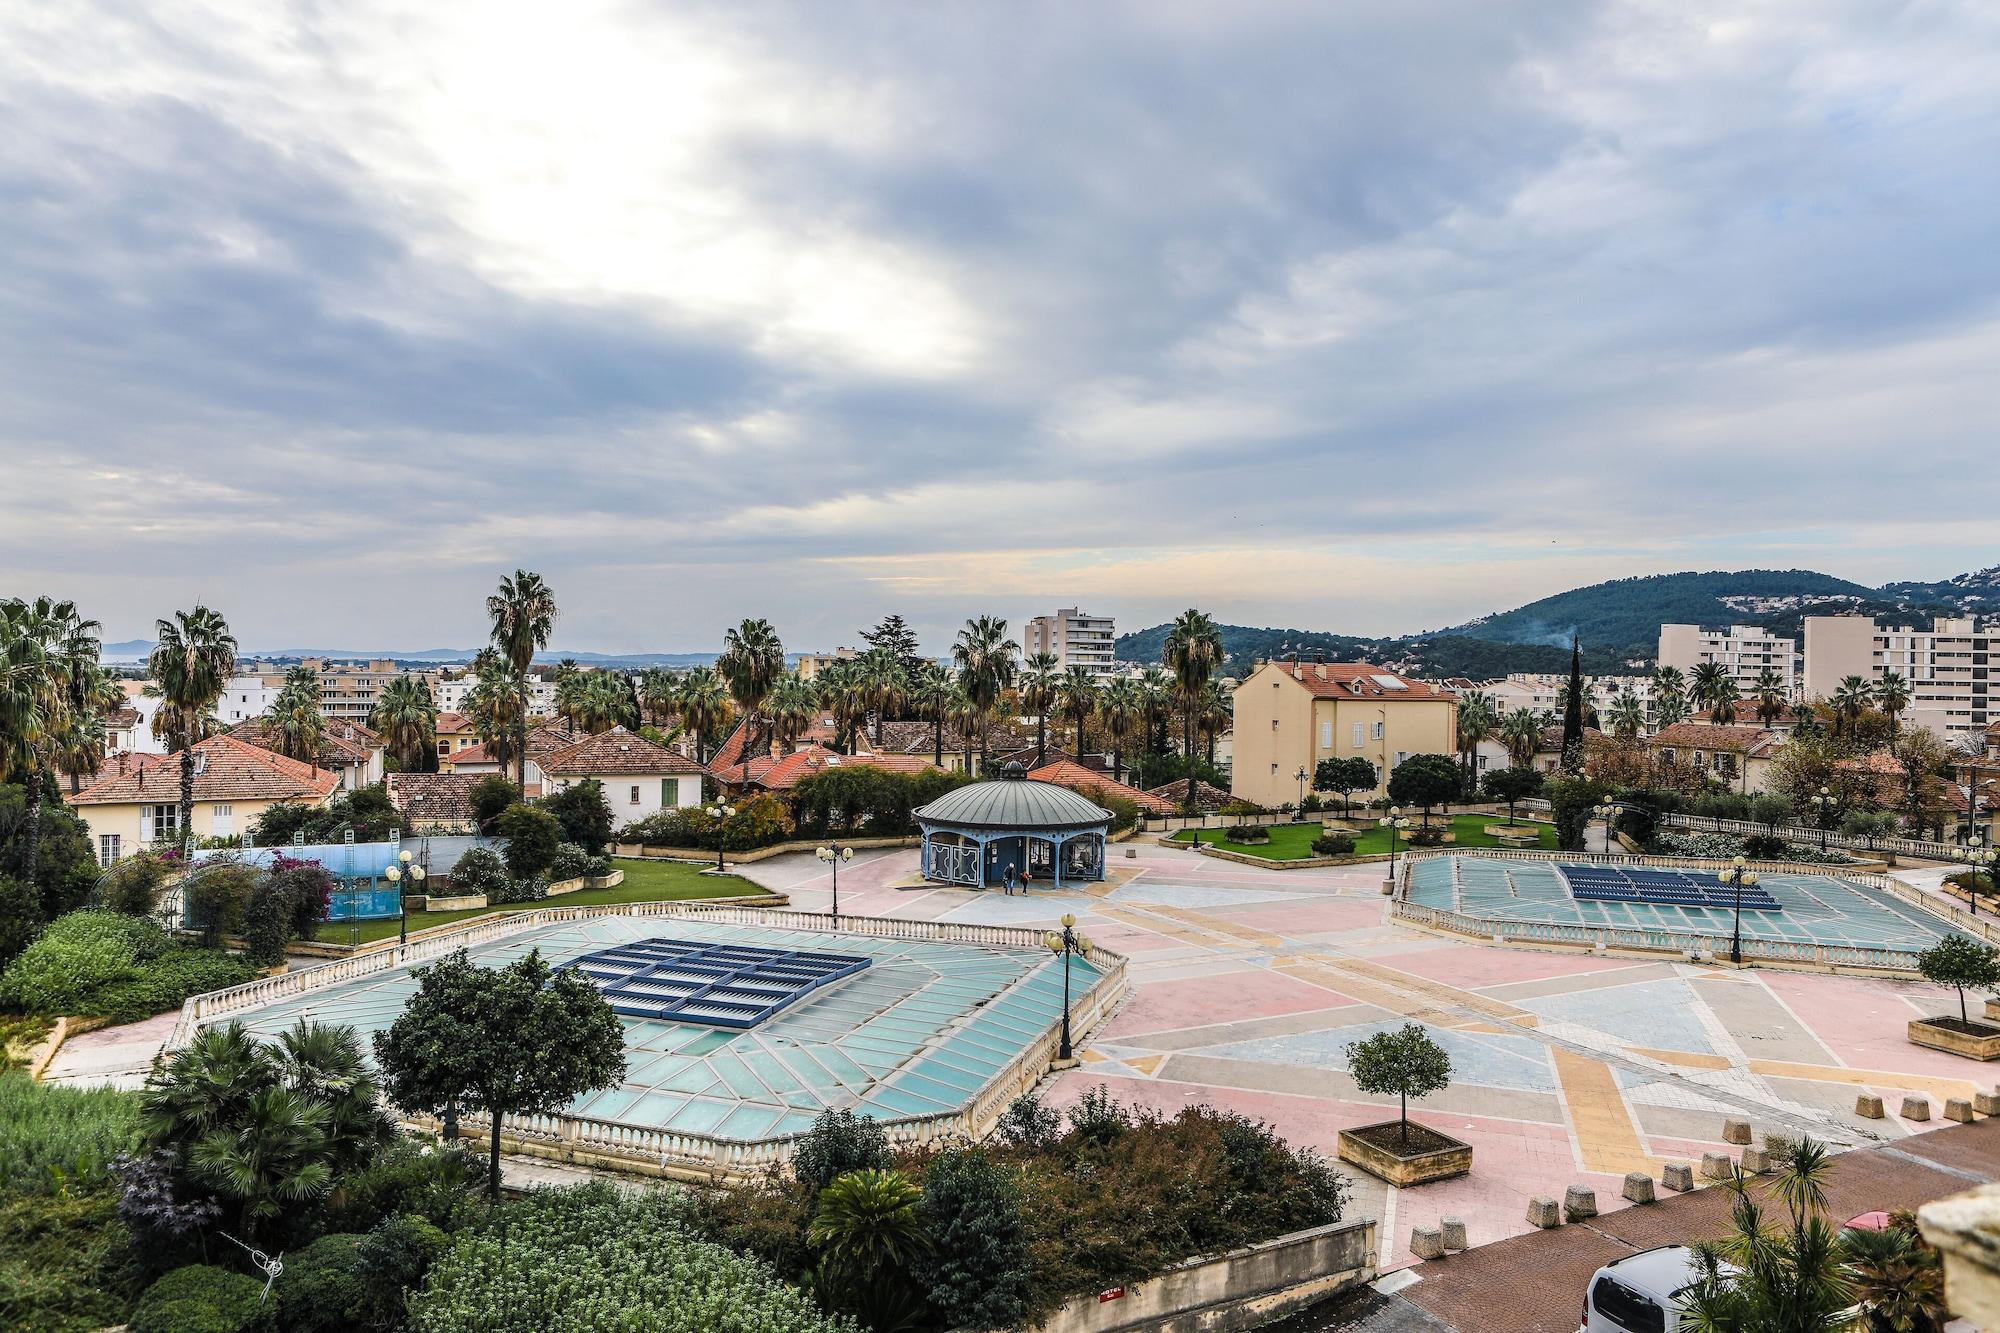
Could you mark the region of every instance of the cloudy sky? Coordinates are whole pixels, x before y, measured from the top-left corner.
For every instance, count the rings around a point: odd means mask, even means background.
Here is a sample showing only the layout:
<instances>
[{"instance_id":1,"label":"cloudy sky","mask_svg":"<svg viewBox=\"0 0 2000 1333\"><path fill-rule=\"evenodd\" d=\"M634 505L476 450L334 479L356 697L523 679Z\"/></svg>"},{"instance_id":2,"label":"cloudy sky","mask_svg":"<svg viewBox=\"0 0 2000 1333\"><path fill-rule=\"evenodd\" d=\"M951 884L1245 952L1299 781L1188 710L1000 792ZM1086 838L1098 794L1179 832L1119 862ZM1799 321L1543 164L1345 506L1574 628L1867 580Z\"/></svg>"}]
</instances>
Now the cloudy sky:
<instances>
[{"instance_id":1,"label":"cloudy sky","mask_svg":"<svg viewBox=\"0 0 2000 1333\"><path fill-rule=\"evenodd\" d=\"M515 565L541 570L563 602L559 648L704 650L742 615L768 615L794 649L853 642L855 627L899 609L939 648L968 613L1021 617L1077 602L1135 629L1194 603L1229 621L1380 633L1434 627L1600 578L1687 568L1806 566L1865 581L1944 577L2000 558L2000 8L1986 0L1741 0L1046 4L166 3L0 2L0 592L73 595L118 639L199 598L225 611L246 646L424 647L478 642L483 594Z\"/></svg>"}]
</instances>

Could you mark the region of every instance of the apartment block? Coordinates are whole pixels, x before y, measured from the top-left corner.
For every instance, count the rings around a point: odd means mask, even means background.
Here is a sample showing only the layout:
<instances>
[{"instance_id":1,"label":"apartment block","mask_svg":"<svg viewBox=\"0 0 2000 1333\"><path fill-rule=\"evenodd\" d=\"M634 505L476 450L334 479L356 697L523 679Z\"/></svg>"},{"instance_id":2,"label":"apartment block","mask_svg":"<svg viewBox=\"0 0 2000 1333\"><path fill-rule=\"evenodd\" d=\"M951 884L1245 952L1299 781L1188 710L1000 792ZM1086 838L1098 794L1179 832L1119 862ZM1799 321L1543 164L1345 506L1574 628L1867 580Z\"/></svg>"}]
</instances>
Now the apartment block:
<instances>
[{"instance_id":1,"label":"apartment block","mask_svg":"<svg viewBox=\"0 0 2000 1333\"><path fill-rule=\"evenodd\" d=\"M1376 768L1377 786L1357 798L1382 793L1392 769L1415 753L1456 754L1456 692L1367 663L1273 662L1262 664L1236 688L1231 795L1270 807L1301 800L1299 772L1304 771L1306 788L1321 759L1354 757L1367 759Z\"/></svg>"},{"instance_id":2,"label":"apartment block","mask_svg":"<svg viewBox=\"0 0 2000 1333\"><path fill-rule=\"evenodd\" d=\"M467 713L467 698L477 684L477 678L469 670L457 669L430 680L433 697L440 712ZM555 688L552 678L539 673L530 673L529 678L529 703L531 714L553 715L555 701Z\"/></svg>"},{"instance_id":3,"label":"apartment block","mask_svg":"<svg viewBox=\"0 0 2000 1333\"><path fill-rule=\"evenodd\" d=\"M1503 714L1522 710L1561 713L1561 692L1568 684L1568 675L1553 674L1513 673L1505 677L1484 682L1471 687L1491 697L1497 711ZM1640 700L1648 729L1654 725L1655 712L1650 675L1586 676L1584 682L1590 705L1605 719L1615 703L1628 694Z\"/></svg>"},{"instance_id":4,"label":"apartment block","mask_svg":"<svg viewBox=\"0 0 2000 1333\"><path fill-rule=\"evenodd\" d=\"M1789 636L1776 635L1758 627L1733 625L1721 630L1686 624L1667 624L1660 627L1658 662L1661 667L1672 666L1689 676L1700 663L1713 662L1723 665L1744 695L1750 694L1764 670L1776 672L1789 696L1795 697L1800 683L1800 660L1797 646Z\"/></svg>"},{"instance_id":5,"label":"apartment block","mask_svg":"<svg viewBox=\"0 0 2000 1333\"><path fill-rule=\"evenodd\" d=\"M860 655L858 649L843 646L835 648L831 653L803 653L796 658L796 672L802 679L811 680L827 669L841 662L856 660Z\"/></svg>"},{"instance_id":6,"label":"apartment block","mask_svg":"<svg viewBox=\"0 0 2000 1333\"><path fill-rule=\"evenodd\" d=\"M1808 698L1831 697L1845 677L1855 674L1874 683L1892 671L1908 682L1912 701L1901 717L1906 724L1924 727L1948 741L1971 735L1983 738L1990 721L2000 721L2000 707L1989 710L1991 658L2000 648L2000 624L1990 619L1983 627L1973 618L1936 617L1928 631L1891 626L1860 616L1807 617L1804 622L1804 686Z\"/></svg>"},{"instance_id":7,"label":"apartment block","mask_svg":"<svg viewBox=\"0 0 2000 1333\"><path fill-rule=\"evenodd\" d=\"M1053 655L1063 668L1082 664L1100 677L1114 674L1114 653L1115 627L1113 618L1092 616L1075 608L1066 608L1048 616L1036 616L1025 623L1022 641L1024 659L1043 652Z\"/></svg>"}]
</instances>

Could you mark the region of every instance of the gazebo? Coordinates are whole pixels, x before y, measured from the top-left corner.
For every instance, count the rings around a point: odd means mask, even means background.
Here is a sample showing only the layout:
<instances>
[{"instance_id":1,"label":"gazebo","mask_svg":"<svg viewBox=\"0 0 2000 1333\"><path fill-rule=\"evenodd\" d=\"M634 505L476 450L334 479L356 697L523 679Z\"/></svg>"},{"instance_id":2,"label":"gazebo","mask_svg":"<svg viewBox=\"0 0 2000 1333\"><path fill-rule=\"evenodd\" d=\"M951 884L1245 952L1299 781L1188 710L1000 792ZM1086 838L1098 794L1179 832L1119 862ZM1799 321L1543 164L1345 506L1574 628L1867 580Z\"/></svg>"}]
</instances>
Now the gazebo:
<instances>
[{"instance_id":1,"label":"gazebo","mask_svg":"<svg viewBox=\"0 0 2000 1333\"><path fill-rule=\"evenodd\" d=\"M1105 877L1105 843L1112 814L1073 791L1050 783L1029 780L1020 763L1008 763L998 778L957 788L913 812L922 832L922 875L929 880L984 888L1004 881L1009 868L1057 888L1067 881L1099 881Z\"/></svg>"}]
</instances>

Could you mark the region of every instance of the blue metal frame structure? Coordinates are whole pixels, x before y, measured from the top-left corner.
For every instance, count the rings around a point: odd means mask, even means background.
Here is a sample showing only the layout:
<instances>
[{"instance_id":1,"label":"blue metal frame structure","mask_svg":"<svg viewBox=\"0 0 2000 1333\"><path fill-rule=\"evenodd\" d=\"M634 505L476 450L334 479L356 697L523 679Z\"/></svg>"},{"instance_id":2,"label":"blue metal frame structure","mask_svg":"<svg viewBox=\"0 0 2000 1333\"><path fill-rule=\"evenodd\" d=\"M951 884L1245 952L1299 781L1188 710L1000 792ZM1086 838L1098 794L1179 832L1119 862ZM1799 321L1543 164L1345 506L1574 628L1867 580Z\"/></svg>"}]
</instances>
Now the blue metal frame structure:
<instances>
[{"instance_id":1,"label":"blue metal frame structure","mask_svg":"<svg viewBox=\"0 0 2000 1333\"><path fill-rule=\"evenodd\" d=\"M819 988L869 968L869 957L661 938L643 940L591 953L565 963L561 970L575 970L590 978L616 1013L630 1017L695 1023L739 1029L750 1029Z\"/></svg>"},{"instance_id":2,"label":"blue metal frame structure","mask_svg":"<svg viewBox=\"0 0 2000 1333\"><path fill-rule=\"evenodd\" d=\"M1676 869L1564 865L1558 870L1576 900L1634 902L1666 906L1732 909L1737 889ZM1741 890L1743 910L1782 911L1784 907L1761 887L1747 885Z\"/></svg>"},{"instance_id":3,"label":"blue metal frame structure","mask_svg":"<svg viewBox=\"0 0 2000 1333\"><path fill-rule=\"evenodd\" d=\"M1067 881L1099 881L1104 879L1106 835L1103 829L1091 828L1067 831L1027 832L1016 830L985 832L962 828L927 828L922 829L921 870L923 878L987 888L986 869L992 860L988 850L998 844L1017 843L1021 862L1028 861L1031 841L1048 846L1053 888L1061 888ZM1084 840L1083 855L1075 857L1065 872L1071 845ZM938 841L942 837L955 838L959 841Z\"/></svg>"}]
</instances>

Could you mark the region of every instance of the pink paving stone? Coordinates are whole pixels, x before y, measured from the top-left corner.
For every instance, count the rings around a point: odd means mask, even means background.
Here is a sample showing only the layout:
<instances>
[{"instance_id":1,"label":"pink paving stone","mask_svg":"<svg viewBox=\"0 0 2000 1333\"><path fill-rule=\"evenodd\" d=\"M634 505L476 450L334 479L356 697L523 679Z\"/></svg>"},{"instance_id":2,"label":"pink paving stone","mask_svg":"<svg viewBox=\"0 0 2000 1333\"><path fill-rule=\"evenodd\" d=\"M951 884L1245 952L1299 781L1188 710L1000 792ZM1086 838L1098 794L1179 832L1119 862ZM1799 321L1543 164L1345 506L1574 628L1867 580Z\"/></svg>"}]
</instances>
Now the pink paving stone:
<instances>
[{"instance_id":1,"label":"pink paving stone","mask_svg":"<svg viewBox=\"0 0 2000 1333\"><path fill-rule=\"evenodd\" d=\"M1385 964L1427 979L1471 989L1554 978L1624 970L1652 965L1631 960L1542 953L1477 945L1445 945L1437 948L1405 953L1382 960Z\"/></svg>"},{"instance_id":2,"label":"pink paving stone","mask_svg":"<svg viewBox=\"0 0 2000 1333\"><path fill-rule=\"evenodd\" d=\"M1957 1014L1956 993L1921 984L1771 971L1757 975L1842 1062L1851 1067L1964 1080L1978 1077L1962 1058L1912 1045L1907 1038L1908 1021L1927 1012Z\"/></svg>"},{"instance_id":3,"label":"pink paving stone","mask_svg":"<svg viewBox=\"0 0 2000 1333\"><path fill-rule=\"evenodd\" d=\"M1358 1003L1350 997L1289 977L1258 968L1203 977L1150 982L1138 985L1103 1035L1108 1041L1146 1033L1340 1007Z\"/></svg>"},{"instance_id":4,"label":"pink paving stone","mask_svg":"<svg viewBox=\"0 0 2000 1333\"><path fill-rule=\"evenodd\" d=\"M1288 935L1356 929L1381 924L1384 919L1384 908L1381 901L1335 899L1324 901L1256 904L1210 912L1233 922Z\"/></svg>"}]
</instances>

